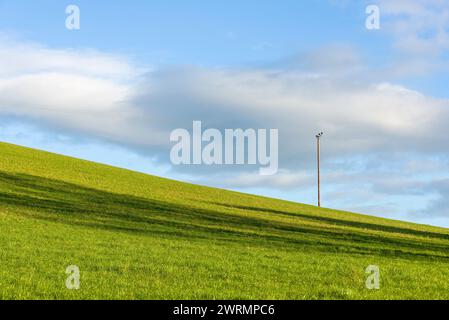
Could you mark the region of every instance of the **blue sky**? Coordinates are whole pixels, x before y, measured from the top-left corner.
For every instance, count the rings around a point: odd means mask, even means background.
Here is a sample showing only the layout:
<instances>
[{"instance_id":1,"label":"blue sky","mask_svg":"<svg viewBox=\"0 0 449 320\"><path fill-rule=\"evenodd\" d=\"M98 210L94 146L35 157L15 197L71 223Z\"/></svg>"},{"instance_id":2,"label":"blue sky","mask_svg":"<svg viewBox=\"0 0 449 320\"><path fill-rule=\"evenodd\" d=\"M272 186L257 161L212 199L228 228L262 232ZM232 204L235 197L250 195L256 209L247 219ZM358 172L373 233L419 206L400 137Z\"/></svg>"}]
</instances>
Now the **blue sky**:
<instances>
[{"instance_id":1,"label":"blue sky","mask_svg":"<svg viewBox=\"0 0 449 320\"><path fill-rule=\"evenodd\" d=\"M325 206L436 225L449 226L449 211L446 207L449 190L449 138L431 132L444 132L449 114L449 3L440 0L392 1L179 1L46 1L0 0L0 140L11 142L182 180L308 203L315 203L314 134L323 129L326 133L323 142L323 202ZM253 168L173 168L168 160L170 131L179 127L188 127L194 120L202 120L208 127L225 128L249 127L278 128L280 133L280 171L275 177L259 177ZM65 7L71 3L79 6L81 13L81 30L70 31L65 28ZM371 3L380 7L381 30L367 30L365 9Z\"/></svg>"},{"instance_id":2,"label":"blue sky","mask_svg":"<svg viewBox=\"0 0 449 320\"><path fill-rule=\"evenodd\" d=\"M1 24L2 29L12 30L40 42L53 46L90 47L111 52L130 54L145 62L154 63L153 57L160 58L162 62L213 65L252 63L259 61L276 60L305 49L335 41L345 41L364 45L371 44L364 29L364 7L359 1L349 6L332 6L326 1L283 1L277 4L269 1L228 1L224 2L184 1L133 1L127 5L119 1L76 1L82 12L82 32L68 33L63 27L65 6L71 2L57 1L17 1L2 1Z\"/></svg>"}]
</instances>

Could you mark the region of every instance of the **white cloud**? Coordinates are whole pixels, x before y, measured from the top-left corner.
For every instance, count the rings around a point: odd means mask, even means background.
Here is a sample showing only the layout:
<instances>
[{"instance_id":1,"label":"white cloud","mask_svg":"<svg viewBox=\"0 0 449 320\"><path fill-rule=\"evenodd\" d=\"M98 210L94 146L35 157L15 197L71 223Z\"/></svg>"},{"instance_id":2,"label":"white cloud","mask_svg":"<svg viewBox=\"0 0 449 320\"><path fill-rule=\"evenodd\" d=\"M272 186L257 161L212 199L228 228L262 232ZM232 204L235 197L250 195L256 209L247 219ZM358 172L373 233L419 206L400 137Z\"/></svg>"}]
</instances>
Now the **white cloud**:
<instances>
[{"instance_id":1,"label":"white cloud","mask_svg":"<svg viewBox=\"0 0 449 320\"><path fill-rule=\"evenodd\" d=\"M445 71L449 71L449 63L446 56L449 51L449 8L447 0L378 0L381 9L382 27L383 32L394 40L394 45L398 52L398 57L391 71L398 76L417 75L424 75L432 72Z\"/></svg>"},{"instance_id":2,"label":"white cloud","mask_svg":"<svg viewBox=\"0 0 449 320\"><path fill-rule=\"evenodd\" d=\"M135 68L125 57L108 54L91 49L57 49L49 48L38 43L26 41L19 41L10 37L4 33L0 33L0 54L2 58L0 61L0 77L8 77L26 74L53 72L57 72L103 78L119 81L129 80L139 75L143 70Z\"/></svg>"},{"instance_id":3,"label":"white cloud","mask_svg":"<svg viewBox=\"0 0 449 320\"><path fill-rule=\"evenodd\" d=\"M263 176L258 174L258 172L248 173L246 172L241 174L233 175L228 174L209 177L201 181L204 183L210 185L215 185L218 180L223 187L234 188L251 188L256 186L260 188L271 189L269 188L280 189L290 189L305 188L314 182L314 178L310 173L305 171L293 172L287 170L283 170L274 176Z\"/></svg>"},{"instance_id":4,"label":"white cloud","mask_svg":"<svg viewBox=\"0 0 449 320\"><path fill-rule=\"evenodd\" d=\"M0 45L0 61L13 61L0 79L0 112L9 116L22 116L48 125L98 137L137 148L143 151L168 153L170 132L177 128L190 128L193 120L201 120L206 126L220 128L280 128L280 160L285 170L300 167L310 162L314 142L313 137L317 130L325 130L326 156L330 158L341 157L349 152L354 155L370 152L437 152L439 147L428 144L429 138L449 146L449 137L443 136L435 137L434 130L444 130L448 119L448 101L436 99L397 85L381 83L352 84L357 75L338 78L339 72L330 67L316 73L299 69L288 71L281 69L209 69L189 67L172 68L151 72L144 78L144 70L120 58L98 52L53 50L32 44L9 42ZM341 53L330 52L328 56L338 56L337 65L346 53L351 61L355 55L345 48ZM325 60L326 53L322 53L319 60Z\"/></svg>"},{"instance_id":5,"label":"white cloud","mask_svg":"<svg viewBox=\"0 0 449 320\"><path fill-rule=\"evenodd\" d=\"M428 187L432 191L437 194L437 198L429 203L427 207L419 212L419 216L430 216L442 218L449 218L449 178L439 178L441 179L436 179L431 182Z\"/></svg>"},{"instance_id":6,"label":"white cloud","mask_svg":"<svg viewBox=\"0 0 449 320\"><path fill-rule=\"evenodd\" d=\"M134 126L134 119L142 119L142 114L131 102L136 93L135 91L141 76L150 70L146 67L137 67L122 57L99 52L94 50L51 49L35 43L21 42L2 36L0 44L0 112L5 116L23 117L44 126L68 130L80 134L90 135L114 142L146 146L151 145L148 141L158 133L149 134L151 129Z\"/></svg>"},{"instance_id":7,"label":"white cloud","mask_svg":"<svg viewBox=\"0 0 449 320\"><path fill-rule=\"evenodd\" d=\"M449 50L449 8L446 0L416 0L412 1L406 0L394 0L396 1L381 0L380 2L382 13L386 15L387 23L386 23L388 30L394 32L397 42L397 46L401 49L410 54L438 54L442 50Z\"/></svg>"}]
</instances>

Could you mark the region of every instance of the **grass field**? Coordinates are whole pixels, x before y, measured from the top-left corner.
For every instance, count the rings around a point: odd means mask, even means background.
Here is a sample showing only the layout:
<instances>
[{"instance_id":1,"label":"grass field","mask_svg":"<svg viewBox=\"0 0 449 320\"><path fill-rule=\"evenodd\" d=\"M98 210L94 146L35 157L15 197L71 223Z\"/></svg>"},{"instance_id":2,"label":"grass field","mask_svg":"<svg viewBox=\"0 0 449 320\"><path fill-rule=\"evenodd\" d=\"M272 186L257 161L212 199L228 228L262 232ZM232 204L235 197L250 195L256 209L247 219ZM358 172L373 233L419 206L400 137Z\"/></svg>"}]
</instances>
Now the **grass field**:
<instances>
[{"instance_id":1,"label":"grass field","mask_svg":"<svg viewBox=\"0 0 449 320\"><path fill-rule=\"evenodd\" d=\"M0 299L411 299L449 299L449 230L360 215L182 183L94 163L1 143L0 150ZM77 265L81 271L81 286L79 290L68 290L65 285L68 265ZM368 290L365 286L367 265L377 265L380 269L380 290Z\"/></svg>"}]
</instances>

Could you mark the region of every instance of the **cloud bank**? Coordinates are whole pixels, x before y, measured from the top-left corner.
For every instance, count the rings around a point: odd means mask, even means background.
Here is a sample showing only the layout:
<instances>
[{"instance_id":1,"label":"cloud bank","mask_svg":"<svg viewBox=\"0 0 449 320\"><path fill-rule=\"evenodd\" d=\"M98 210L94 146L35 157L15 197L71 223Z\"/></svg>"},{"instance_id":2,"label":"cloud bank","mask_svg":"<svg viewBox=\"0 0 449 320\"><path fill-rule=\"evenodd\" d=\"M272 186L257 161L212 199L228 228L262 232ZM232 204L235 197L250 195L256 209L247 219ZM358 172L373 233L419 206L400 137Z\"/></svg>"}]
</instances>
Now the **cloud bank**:
<instances>
[{"instance_id":1,"label":"cloud bank","mask_svg":"<svg viewBox=\"0 0 449 320\"><path fill-rule=\"evenodd\" d=\"M347 208L351 202L354 210L373 207L371 211L388 210L393 214L400 211L399 200L406 196L417 201L416 215L444 217L449 222L447 178L448 179L449 136L444 133L449 121L449 100L431 97L393 82L365 66L356 49L343 46L330 47L255 68L206 68L194 66L174 66L161 68L138 65L125 57L91 50L49 48L39 44L14 40L3 36L0 42L0 116L4 119L18 119L67 134L93 138L120 145L145 155L156 157L161 164L168 164L171 145L169 139L171 131L178 128L191 128L192 121L199 120L208 128L269 128L279 129L279 174L273 177L259 177L253 167L175 167L172 171L190 175L200 182L229 188L306 189L313 187L315 147L314 135L320 130L326 133L323 143L323 179L327 186L327 197ZM397 40L397 49L407 51L410 61L422 60L423 53L438 60L448 47L448 14L429 9L422 1L380 2L387 17L387 28ZM431 8L438 8L443 1L434 0ZM428 30L431 36L422 39L422 32Z\"/></svg>"}]
</instances>

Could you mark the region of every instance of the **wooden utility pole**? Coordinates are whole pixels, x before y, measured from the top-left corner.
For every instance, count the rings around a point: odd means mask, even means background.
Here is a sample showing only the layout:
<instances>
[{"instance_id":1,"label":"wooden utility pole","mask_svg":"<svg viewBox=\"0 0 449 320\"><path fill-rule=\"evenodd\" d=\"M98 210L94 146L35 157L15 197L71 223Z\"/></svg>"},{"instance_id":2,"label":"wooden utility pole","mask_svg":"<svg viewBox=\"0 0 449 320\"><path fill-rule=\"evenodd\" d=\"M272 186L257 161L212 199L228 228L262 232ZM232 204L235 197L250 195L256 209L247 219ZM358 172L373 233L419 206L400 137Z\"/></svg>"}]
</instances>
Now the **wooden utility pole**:
<instances>
[{"instance_id":1,"label":"wooden utility pole","mask_svg":"<svg viewBox=\"0 0 449 320\"><path fill-rule=\"evenodd\" d=\"M318 194L317 192L318 198L318 207L321 207L321 199L320 180L320 138L322 137L323 133L324 132L320 132L320 133L316 135L317 141L317 180Z\"/></svg>"}]
</instances>

